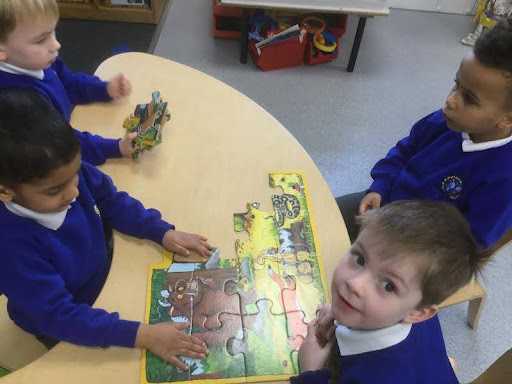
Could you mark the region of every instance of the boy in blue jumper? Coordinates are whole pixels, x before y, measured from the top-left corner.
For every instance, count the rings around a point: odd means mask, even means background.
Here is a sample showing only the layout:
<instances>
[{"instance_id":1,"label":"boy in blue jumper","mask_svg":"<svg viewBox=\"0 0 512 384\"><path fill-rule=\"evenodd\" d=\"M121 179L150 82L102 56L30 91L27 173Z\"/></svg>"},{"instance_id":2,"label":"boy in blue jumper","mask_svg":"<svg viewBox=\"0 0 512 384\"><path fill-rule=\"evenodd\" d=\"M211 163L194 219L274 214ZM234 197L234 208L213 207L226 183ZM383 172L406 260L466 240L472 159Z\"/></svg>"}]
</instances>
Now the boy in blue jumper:
<instances>
[{"instance_id":1,"label":"boy in blue jumper","mask_svg":"<svg viewBox=\"0 0 512 384\"><path fill-rule=\"evenodd\" d=\"M83 104L96 101L106 101L126 96L131 92L131 84L122 74L107 82L101 81L98 77L69 71L58 55L60 45L55 36L55 28L60 14L56 0L3 0L0 4L0 87L32 89L42 94L69 122L72 108L75 104ZM134 134L128 135L120 139L107 139L85 132L75 131L80 140L83 160L95 165L103 164L110 157L131 157Z\"/></svg>"},{"instance_id":2,"label":"boy in blue jumper","mask_svg":"<svg viewBox=\"0 0 512 384\"><path fill-rule=\"evenodd\" d=\"M211 248L204 236L176 231L174 226L163 220L157 210L144 208L142 204L124 192L118 192L109 177L81 159L79 142L68 122L39 94L28 89L0 90L0 241L2 248L0 255L0 293L7 295L9 316L18 326L46 343L49 339L60 340L82 345L103 347L116 346L145 348L182 369L188 368L176 358L177 354L194 358L203 358L207 352L205 344L199 339L180 333L188 325L167 323L151 325L120 319L118 313L109 313L93 305L104 284L111 263L102 224L126 234L155 241L168 250L186 255L192 250L209 257Z\"/></svg>"},{"instance_id":3,"label":"boy in blue jumper","mask_svg":"<svg viewBox=\"0 0 512 384\"><path fill-rule=\"evenodd\" d=\"M327 384L332 375L330 369L323 369L335 342L340 353L335 357L339 366L335 369L338 384L409 384L413 383L434 384L454 384L458 382L447 356L437 314L437 305L468 282L485 262L487 255L479 251L468 224L460 212L450 204L430 201L408 200L391 203L379 209L369 210L360 217L362 229L351 249L344 255L333 274L331 289L332 303L320 309L318 317L308 327L308 334L299 351L300 376L291 379L292 384Z\"/></svg>"},{"instance_id":4,"label":"boy in blue jumper","mask_svg":"<svg viewBox=\"0 0 512 384\"><path fill-rule=\"evenodd\" d=\"M367 191L336 198L344 218L352 241L357 237L355 215L396 200L411 199L427 199L452 203L462 212L468 221L477 241L486 248L493 246L512 225L512 173L508 167L512 160L512 17L482 35L475 44L474 51L463 59L455 78L455 84L447 98L444 107L419 121L413 126L409 136L401 140L387 155L375 165L371 172L374 182Z\"/></svg>"}]
</instances>

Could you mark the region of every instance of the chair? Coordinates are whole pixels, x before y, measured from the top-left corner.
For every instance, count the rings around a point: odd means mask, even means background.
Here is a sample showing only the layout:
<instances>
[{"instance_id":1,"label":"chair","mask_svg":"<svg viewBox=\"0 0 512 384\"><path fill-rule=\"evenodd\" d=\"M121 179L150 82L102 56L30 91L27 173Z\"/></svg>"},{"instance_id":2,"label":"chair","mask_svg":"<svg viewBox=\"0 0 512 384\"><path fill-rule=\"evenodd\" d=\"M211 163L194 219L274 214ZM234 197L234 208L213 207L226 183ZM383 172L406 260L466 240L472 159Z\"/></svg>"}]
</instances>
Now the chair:
<instances>
[{"instance_id":1,"label":"chair","mask_svg":"<svg viewBox=\"0 0 512 384\"><path fill-rule=\"evenodd\" d=\"M478 377L469 384L509 384L512 380L512 349L509 349L485 371Z\"/></svg>"},{"instance_id":2,"label":"chair","mask_svg":"<svg viewBox=\"0 0 512 384\"><path fill-rule=\"evenodd\" d=\"M4 295L0 295L0 337L1 341L0 346L0 366L10 371L16 370L36 360L47 352L46 348L41 343L37 341L35 337L23 331L12 322L8 316L6 307L7 299Z\"/></svg>"},{"instance_id":3,"label":"chair","mask_svg":"<svg viewBox=\"0 0 512 384\"><path fill-rule=\"evenodd\" d=\"M475 278L472 281L448 298L439 305L440 308L457 304L468 301L468 306L467 321L470 327L474 329L478 327L479 318L486 300L487 294L485 290ZM490 251L493 256L501 249L510 242L512 242L512 227L491 247Z\"/></svg>"}]
</instances>

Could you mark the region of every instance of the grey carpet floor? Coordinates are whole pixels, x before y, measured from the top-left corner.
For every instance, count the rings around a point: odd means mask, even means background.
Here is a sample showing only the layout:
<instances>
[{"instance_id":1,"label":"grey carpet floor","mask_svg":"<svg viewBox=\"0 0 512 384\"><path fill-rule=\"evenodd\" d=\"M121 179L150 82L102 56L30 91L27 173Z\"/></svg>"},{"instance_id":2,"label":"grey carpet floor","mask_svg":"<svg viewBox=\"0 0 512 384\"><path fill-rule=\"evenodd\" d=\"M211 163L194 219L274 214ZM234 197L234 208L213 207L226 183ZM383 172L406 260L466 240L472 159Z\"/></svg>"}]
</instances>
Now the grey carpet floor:
<instances>
[{"instance_id":1,"label":"grey carpet floor","mask_svg":"<svg viewBox=\"0 0 512 384\"><path fill-rule=\"evenodd\" d=\"M368 20L355 70L352 74L345 71L357 23L356 17L350 18L348 30L341 43L340 57L334 62L314 67L300 67L264 73L249 60L247 66L239 63L239 41L215 40L212 36L212 13L210 0L173 0L155 48L155 54L187 65L204 72L228 84L254 100L280 121L308 152L324 176L335 196L365 189L372 182L368 171L399 139L408 134L412 124L427 114L443 106L445 98L450 89L461 58L471 50L460 43L460 39L472 30L471 17L467 16L397 10L392 10L391 15ZM449 355L456 359L459 369L458 376L462 383L470 382L512 345L512 286L509 281L512 270L512 246L500 252L485 270L482 282L488 293L487 301L477 330L470 330L465 321L467 304L463 304L440 310L440 317Z\"/></svg>"}]
</instances>

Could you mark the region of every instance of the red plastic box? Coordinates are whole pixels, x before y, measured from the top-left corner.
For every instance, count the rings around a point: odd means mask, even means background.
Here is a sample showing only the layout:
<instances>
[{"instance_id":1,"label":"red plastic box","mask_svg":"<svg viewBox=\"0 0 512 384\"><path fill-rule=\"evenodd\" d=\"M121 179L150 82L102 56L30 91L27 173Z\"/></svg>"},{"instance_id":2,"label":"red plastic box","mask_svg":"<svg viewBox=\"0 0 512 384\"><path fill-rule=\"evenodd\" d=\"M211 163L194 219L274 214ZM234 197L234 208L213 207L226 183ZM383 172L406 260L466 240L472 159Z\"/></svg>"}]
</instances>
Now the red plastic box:
<instances>
[{"instance_id":1,"label":"red plastic box","mask_svg":"<svg viewBox=\"0 0 512 384\"><path fill-rule=\"evenodd\" d=\"M241 8L221 6L217 5L216 0L212 0L213 6L213 34L214 38L235 39L241 39L241 26L242 10ZM254 15L254 10L250 10L250 16Z\"/></svg>"},{"instance_id":2,"label":"red plastic box","mask_svg":"<svg viewBox=\"0 0 512 384\"><path fill-rule=\"evenodd\" d=\"M214 38L231 39L241 39L241 19L239 18L224 17L218 16L213 16L213 34Z\"/></svg>"},{"instance_id":3,"label":"red plastic box","mask_svg":"<svg viewBox=\"0 0 512 384\"><path fill-rule=\"evenodd\" d=\"M340 48L340 41L347 28L348 15L342 14L331 14L329 15L324 15L327 26L327 30L336 37L337 49L332 53L325 53L316 49L316 55L313 55L315 48L312 42L309 38L305 52L304 63L309 66L320 64L332 61L338 57Z\"/></svg>"},{"instance_id":4,"label":"red plastic box","mask_svg":"<svg viewBox=\"0 0 512 384\"><path fill-rule=\"evenodd\" d=\"M298 36L289 39L268 46L260 47L261 55L259 55L255 46L256 42L252 40L249 44L249 51L256 65L264 71L268 71L292 67L303 65L305 51L308 41L304 35L301 42Z\"/></svg>"},{"instance_id":5,"label":"red plastic box","mask_svg":"<svg viewBox=\"0 0 512 384\"><path fill-rule=\"evenodd\" d=\"M347 29L348 19L348 15L344 14L330 14L326 15L326 19L327 29L336 36L341 37L345 33Z\"/></svg>"},{"instance_id":6,"label":"red plastic box","mask_svg":"<svg viewBox=\"0 0 512 384\"><path fill-rule=\"evenodd\" d=\"M336 36L336 40L337 46L335 51L331 53L325 53L315 48L312 41L307 40L307 43L305 51L304 62L305 65L311 66L328 62L335 60L338 56L340 47L339 43L342 38L337 36L332 32ZM316 49L316 55L313 54Z\"/></svg>"},{"instance_id":7,"label":"red plastic box","mask_svg":"<svg viewBox=\"0 0 512 384\"><path fill-rule=\"evenodd\" d=\"M241 18L242 16L242 10L241 8L231 7L221 6L216 3L216 0L212 0L213 4L213 15L215 16L228 17L232 17Z\"/></svg>"}]
</instances>

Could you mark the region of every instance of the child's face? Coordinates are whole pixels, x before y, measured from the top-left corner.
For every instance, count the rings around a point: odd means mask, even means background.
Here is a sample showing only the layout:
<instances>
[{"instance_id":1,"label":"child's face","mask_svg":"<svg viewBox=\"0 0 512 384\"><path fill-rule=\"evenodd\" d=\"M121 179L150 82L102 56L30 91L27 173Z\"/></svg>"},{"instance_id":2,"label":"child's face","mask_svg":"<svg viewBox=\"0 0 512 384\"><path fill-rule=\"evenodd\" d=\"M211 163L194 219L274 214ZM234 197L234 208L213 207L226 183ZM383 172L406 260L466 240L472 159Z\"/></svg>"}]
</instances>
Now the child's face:
<instances>
[{"instance_id":1,"label":"child's face","mask_svg":"<svg viewBox=\"0 0 512 384\"><path fill-rule=\"evenodd\" d=\"M423 311L416 309L422 298L422 293L420 288L417 267L414 263L407 262L407 257L400 257L387 260L383 255L389 251L385 240L380 234L370 227L366 227L361 233L351 248L342 259L334 271L331 289L332 293L332 314L339 324L353 329L370 330L382 328L396 324L402 321L412 323L424 320ZM430 317L436 312L429 312Z\"/></svg>"},{"instance_id":2,"label":"child's face","mask_svg":"<svg viewBox=\"0 0 512 384\"><path fill-rule=\"evenodd\" d=\"M443 111L448 127L454 131L468 133L474 142L489 141L507 137L512 134L512 112L506 105L508 93L507 79L501 70L484 67L479 62L472 53L463 59L456 75L455 84L447 98Z\"/></svg>"},{"instance_id":3,"label":"child's face","mask_svg":"<svg viewBox=\"0 0 512 384\"><path fill-rule=\"evenodd\" d=\"M45 178L28 183L18 185L13 190L12 200L22 206L37 212L44 213L53 213L66 210L72 200L79 196L78 185L78 175L81 165L81 157L79 153L71 162L56 169Z\"/></svg>"},{"instance_id":4,"label":"child's face","mask_svg":"<svg viewBox=\"0 0 512 384\"><path fill-rule=\"evenodd\" d=\"M57 21L52 17L43 17L35 18L25 17L17 23L16 27L7 37L5 41L0 42L0 60L21 68L31 70L40 70L48 68L56 59L61 46L57 40L55 34L55 29Z\"/></svg>"}]
</instances>

